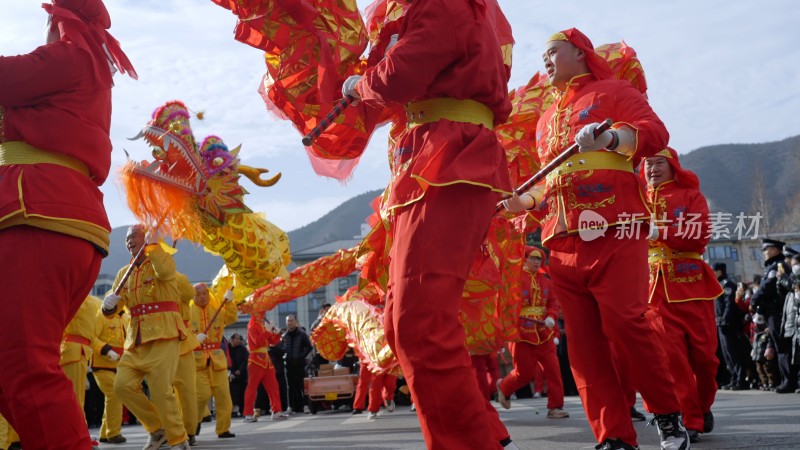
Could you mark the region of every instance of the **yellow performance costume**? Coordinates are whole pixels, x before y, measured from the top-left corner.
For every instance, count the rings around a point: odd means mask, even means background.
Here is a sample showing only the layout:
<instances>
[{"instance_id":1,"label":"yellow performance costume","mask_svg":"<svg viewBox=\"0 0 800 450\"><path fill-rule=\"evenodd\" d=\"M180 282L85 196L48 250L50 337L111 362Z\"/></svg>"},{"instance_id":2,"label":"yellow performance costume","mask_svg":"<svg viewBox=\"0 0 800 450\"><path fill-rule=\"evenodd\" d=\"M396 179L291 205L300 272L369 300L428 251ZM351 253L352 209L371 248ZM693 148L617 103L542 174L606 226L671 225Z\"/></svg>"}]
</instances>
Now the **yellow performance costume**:
<instances>
[{"instance_id":1,"label":"yellow performance costume","mask_svg":"<svg viewBox=\"0 0 800 450\"><path fill-rule=\"evenodd\" d=\"M60 364L66 376L71 380L77 400L82 411L84 407L88 364L92 354L91 342L95 339L97 322L96 316L100 308L100 301L97 297L88 296L84 301L73 318L66 327L61 345L61 351Z\"/></svg>"},{"instance_id":2,"label":"yellow performance costume","mask_svg":"<svg viewBox=\"0 0 800 450\"><path fill-rule=\"evenodd\" d=\"M101 442L124 443L125 439L121 436L122 410L122 402L114 391L114 383L117 371L118 360L123 355L127 329L130 323L130 316L123 310L107 317L100 310L96 315L96 336L92 343L93 354L91 364L92 372L98 386L104 395L105 399L103 417L99 435Z\"/></svg>"},{"instance_id":3,"label":"yellow performance costume","mask_svg":"<svg viewBox=\"0 0 800 450\"><path fill-rule=\"evenodd\" d=\"M198 413L196 379L196 374L193 350L201 344L193 333L189 333L187 339L180 342L178 367L175 376L173 385L180 405L185 430L192 443L198 421ZM181 299L180 308L180 313L185 326L189 328L189 320L191 316L190 305L195 293L193 286L185 275L177 273L178 287Z\"/></svg>"},{"instance_id":4,"label":"yellow performance costume","mask_svg":"<svg viewBox=\"0 0 800 450\"><path fill-rule=\"evenodd\" d=\"M236 322L238 313L236 306L232 301L221 303L215 299L212 294L208 293L210 297L208 304L203 307L198 306L196 297L191 306L191 314L190 327L192 332L208 335L206 340L195 349L194 355L197 379L197 400L198 410L202 410L213 395L216 407L216 434L221 437L231 437L229 431L231 422L232 404L229 385L227 358L221 347L221 342L225 326ZM219 308L222 308L210 328L211 319Z\"/></svg>"},{"instance_id":5,"label":"yellow performance costume","mask_svg":"<svg viewBox=\"0 0 800 450\"><path fill-rule=\"evenodd\" d=\"M145 258L134 267L127 281L120 291L119 304L127 306L131 314L131 320L125 343L125 351L118 364L114 390L123 403L139 420L151 435L163 429L170 446L176 446L188 440L177 401L173 389L173 384L179 358L179 341L187 339L187 331L181 318L179 304L181 300L178 285L174 260L159 244L149 244L143 250ZM114 290L123 278L127 266L118 272L114 285ZM150 400L143 393L141 384L145 377L149 388ZM112 311L103 310L104 314L115 313L119 305Z\"/></svg>"}]
</instances>

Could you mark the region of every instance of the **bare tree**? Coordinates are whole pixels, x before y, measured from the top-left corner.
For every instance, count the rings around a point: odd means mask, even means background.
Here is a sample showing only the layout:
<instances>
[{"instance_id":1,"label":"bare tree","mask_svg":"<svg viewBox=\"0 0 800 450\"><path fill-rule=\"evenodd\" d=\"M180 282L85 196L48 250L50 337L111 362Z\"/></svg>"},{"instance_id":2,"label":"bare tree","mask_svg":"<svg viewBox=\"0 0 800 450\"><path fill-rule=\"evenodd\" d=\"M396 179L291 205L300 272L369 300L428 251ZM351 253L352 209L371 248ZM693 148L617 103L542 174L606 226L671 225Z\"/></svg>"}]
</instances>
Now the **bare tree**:
<instances>
[{"instance_id":1,"label":"bare tree","mask_svg":"<svg viewBox=\"0 0 800 450\"><path fill-rule=\"evenodd\" d=\"M759 164L755 166L753 177L753 186L751 206L754 212L760 212L763 218L763 232L767 237L770 233L770 228L772 211L771 204L772 202L765 185L765 182Z\"/></svg>"}]
</instances>

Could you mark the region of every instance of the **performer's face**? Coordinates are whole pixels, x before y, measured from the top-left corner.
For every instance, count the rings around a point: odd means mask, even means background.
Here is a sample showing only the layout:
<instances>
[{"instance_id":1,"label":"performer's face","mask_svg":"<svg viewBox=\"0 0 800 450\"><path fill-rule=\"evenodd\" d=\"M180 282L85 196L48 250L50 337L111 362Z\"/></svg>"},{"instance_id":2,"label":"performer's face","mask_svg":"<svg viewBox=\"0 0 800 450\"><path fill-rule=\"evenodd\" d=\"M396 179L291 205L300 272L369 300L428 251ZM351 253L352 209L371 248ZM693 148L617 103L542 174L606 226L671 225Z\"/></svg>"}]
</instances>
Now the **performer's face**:
<instances>
[{"instance_id":1,"label":"performer's face","mask_svg":"<svg viewBox=\"0 0 800 450\"><path fill-rule=\"evenodd\" d=\"M655 157L649 157L645 159L644 168L648 184L653 187L656 187L667 181L674 179L674 173L672 168L664 156L657 156Z\"/></svg>"},{"instance_id":2,"label":"performer's face","mask_svg":"<svg viewBox=\"0 0 800 450\"><path fill-rule=\"evenodd\" d=\"M546 71L551 84L560 91L564 91L568 82L574 77L588 72L585 61L585 53L567 41L559 40L551 41L546 43L544 54L542 55Z\"/></svg>"},{"instance_id":3,"label":"performer's face","mask_svg":"<svg viewBox=\"0 0 800 450\"><path fill-rule=\"evenodd\" d=\"M203 284L195 285L195 295L194 302L197 306L202 308L206 307L209 303L210 299L209 291L207 286Z\"/></svg>"},{"instance_id":4,"label":"performer's face","mask_svg":"<svg viewBox=\"0 0 800 450\"><path fill-rule=\"evenodd\" d=\"M140 227L135 226L130 228L126 236L126 247L129 252L132 256L136 256L138 254L145 242L145 235L144 230Z\"/></svg>"},{"instance_id":5,"label":"performer's face","mask_svg":"<svg viewBox=\"0 0 800 450\"><path fill-rule=\"evenodd\" d=\"M524 264L524 268L528 271L532 273L537 273L540 268L542 260L536 256L532 255L528 256Z\"/></svg>"}]
</instances>

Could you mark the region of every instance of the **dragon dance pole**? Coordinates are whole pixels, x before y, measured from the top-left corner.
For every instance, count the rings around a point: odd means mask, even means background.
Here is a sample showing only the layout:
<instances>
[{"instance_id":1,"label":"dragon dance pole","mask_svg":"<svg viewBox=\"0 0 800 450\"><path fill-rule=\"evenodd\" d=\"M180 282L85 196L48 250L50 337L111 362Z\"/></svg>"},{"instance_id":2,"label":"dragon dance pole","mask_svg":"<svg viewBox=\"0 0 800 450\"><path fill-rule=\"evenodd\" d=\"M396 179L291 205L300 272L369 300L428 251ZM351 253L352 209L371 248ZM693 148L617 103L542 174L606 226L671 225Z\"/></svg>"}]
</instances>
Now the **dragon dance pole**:
<instances>
[{"instance_id":1,"label":"dragon dance pole","mask_svg":"<svg viewBox=\"0 0 800 450\"><path fill-rule=\"evenodd\" d=\"M203 334L207 334L210 329L213 325L220 312L229 301L227 300L223 300L222 304L221 304L212 317L207 326L203 332Z\"/></svg>"},{"instance_id":2,"label":"dragon dance pole","mask_svg":"<svg viewBox=\"0 0 800 450\"><path fill-rule=\"evenodd\" d=\"M316 138L320 136L338 116L342 114L344 111L355 99L350 96L346 96L337 102L332 109L308 134L303 137L302 142L304 146L310 146Z\"/></svg>"},{"instance_id":3,"label":"dragon dance pole","mask_svg":"<svg viewBox=\"0 0 800 450\"><path fill-rule=\"evenodd\" d=\"M549 174L568 159L579 151L579 145L574 143L546 165L520 186L513 191L517 195L521 195L545 178ZM610 128L613 122L610 118L606 118L594 131L595 138ZM496 206L495 212L499 212L503 210L503 204L501 200Z\"/></svg>"}]
</instances>

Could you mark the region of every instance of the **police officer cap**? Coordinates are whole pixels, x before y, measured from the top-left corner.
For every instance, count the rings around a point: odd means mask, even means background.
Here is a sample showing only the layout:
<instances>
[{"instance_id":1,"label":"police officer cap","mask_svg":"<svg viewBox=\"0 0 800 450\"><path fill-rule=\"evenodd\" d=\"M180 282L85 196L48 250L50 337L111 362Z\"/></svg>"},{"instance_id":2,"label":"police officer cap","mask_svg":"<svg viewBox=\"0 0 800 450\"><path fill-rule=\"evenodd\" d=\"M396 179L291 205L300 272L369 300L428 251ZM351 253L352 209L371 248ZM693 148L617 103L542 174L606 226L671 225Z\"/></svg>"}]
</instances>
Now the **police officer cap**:
<instances>
[{"instance_id":1,"label":"police officer cap","mask_svg":"<svg viewBox=\"0 0 800 450\"><path fill-rule=\"evenodd\" d=\"M726 272L726 264L722 262L716 262L718 263L714 263L712 267L714 271L719 270L723 272Z\"/></svg>"},{"instance_id":2,"label":"police officer cap","mask_svg":"<svg viewBox=\"0 0 800 450\"><path fill-rule=\"evenodd\" d=\"M800 254L800 252L799 252L791 247L787 246L785 246L783 250L783 253L786 258L791 258L795 256L796 255Z\"/></svg>"},{"instance_id":3,"label":"police officer cap","mask_svg":"<svg viewBox=\"0 0 800 450\"><path fill-rule=\"evenodd\" d=\"M762 248L760 249L764 250L768 248L769 247L775 247L779 249L780 250L782 250L785 245L785 243L781 241L766 238L762 238Z\"/></svg>"}]
</instances>

